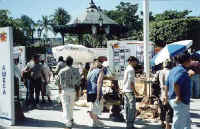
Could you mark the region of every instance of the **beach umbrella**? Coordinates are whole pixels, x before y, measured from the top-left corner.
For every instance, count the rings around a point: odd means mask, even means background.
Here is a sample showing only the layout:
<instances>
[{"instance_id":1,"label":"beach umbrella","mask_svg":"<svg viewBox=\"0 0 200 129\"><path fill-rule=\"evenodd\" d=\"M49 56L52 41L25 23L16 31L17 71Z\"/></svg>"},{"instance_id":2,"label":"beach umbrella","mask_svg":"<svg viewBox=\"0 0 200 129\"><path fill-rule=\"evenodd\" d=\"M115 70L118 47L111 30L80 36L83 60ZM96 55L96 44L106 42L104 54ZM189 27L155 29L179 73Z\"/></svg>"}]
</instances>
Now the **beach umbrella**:
<instances>
[{"instance_id":1,"label":"beach umbrella","mask_svg":"<svg viewBox=\"0 0 200 129\"><path fill-rule=\"evenodd\" d=\"M196 53L200 55L200 50L199 50L194 53Z\"/></svg>"},{"instance_id":2,"label":"beach umbrella","mask_svg":"<svg viewBox=\"0 0 200 129\"><path fill-rule=\"evenodd\" d=\"M161 50L159 53L152 58L151 63L153 65L157 65L161 63L162 63L168 59L170 59L170 58L180 54L184 52L189 49L192 45L193 41L191 40L182 40L184 41L173 42L175 43L168 44L162 49Z\"/></svg>"},{"instance_id":3,"label":"beach umbrella","mask_svg":"<svg viewBox=\"0 0 200 129\"><path fill-rule=\"evenodd\" d=\"M82 62L80 63L92 62L95 57L95 52L88 48L82 45L67 44L67 45L60 46L52 48L52 51L55 58L57 59L60 57L58 56L63 56L65 59L67 56L71 56L74 60L75 63L79 63Z\"/></svg>"}]
</instances>

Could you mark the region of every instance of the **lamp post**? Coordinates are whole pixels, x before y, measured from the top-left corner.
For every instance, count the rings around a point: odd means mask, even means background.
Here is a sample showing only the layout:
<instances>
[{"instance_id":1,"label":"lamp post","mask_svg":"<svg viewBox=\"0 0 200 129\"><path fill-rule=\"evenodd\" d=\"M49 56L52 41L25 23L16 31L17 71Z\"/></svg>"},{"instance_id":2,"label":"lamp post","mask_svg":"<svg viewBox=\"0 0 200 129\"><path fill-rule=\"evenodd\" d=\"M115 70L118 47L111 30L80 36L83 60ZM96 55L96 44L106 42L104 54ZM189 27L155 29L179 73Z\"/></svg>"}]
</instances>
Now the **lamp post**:
<instances>
[{"instance_id":1,"label":"lamp post","mask_svg":"<svg viewBox=\"0 0 200 129\"><path fill-rule=\"evenodd\" d=\"M99 22L99 27L100 37L99 41L100 39L100 47L102 47L103 42L102 44L103 40L103 19L101 15L101 13L98 20ZM99 13L100 13L100 12L99 11Z\"/></svg>"},{"instance_id":2,"label":"lamp post","mask_svg":"<svg viewBox=\"0 0 200 129\"><path fill-rule=\"evenodd\" d=\"M149 78L150 76L150 71L149 58L149 54L148 56L149 52L148 54L149 50L148 46L149 40L149 0L144 0L144 4L143 8L144 12L144 21L143 25L144 29L144 70L146 74L146 77Z\"/></svg>"},{"instance_id":3,"label":"lamp post","mask_svg":"<svg viewBox=\"0 0 200 129\"><path fill-rule=\"evenodd\" d=\"M42 30L40 26L37 31L39 41L41 44L41 34Z\"/></svg>"},{"instance_id":4,"label":"lamp post","mask_svg":"<svg viewBox=\"0 0 200 129\"><path fill-rule=\"evenodd\" d=\"M33 35L34 31L34 24L32 23L30 27L31 31L31 43L33 44L34 43L34 39Z\"/></svg>"}]
</instances>

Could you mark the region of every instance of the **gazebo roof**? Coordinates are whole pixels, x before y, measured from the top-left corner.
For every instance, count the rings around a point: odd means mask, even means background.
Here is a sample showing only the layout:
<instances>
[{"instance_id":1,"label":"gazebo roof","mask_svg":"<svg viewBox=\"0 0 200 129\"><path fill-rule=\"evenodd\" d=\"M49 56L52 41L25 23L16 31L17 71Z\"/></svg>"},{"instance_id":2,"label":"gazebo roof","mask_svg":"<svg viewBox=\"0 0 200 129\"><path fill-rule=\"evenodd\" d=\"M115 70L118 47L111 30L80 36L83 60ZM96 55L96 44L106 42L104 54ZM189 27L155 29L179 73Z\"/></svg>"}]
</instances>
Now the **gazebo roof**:
<instances>
[{"instance_id":1,"label":"gazebo roof","mask_svg":"<svg viewBox=\"0 0 200 129\"><path fill-rule=\"evenodd\" d=\"M110 33L113 35L118 35L127 32L128 28L119 24L105 15L101 9L94 4L93 0L91 0L89 8L88 7L82 16L77 17L73 23L68 25L55 25L54 27L54 31L56 32L60 32L74 34L92 34L93 32L92 30L95 25L97 32L97 33L102 34L106 33L106 28L109 29L109 33Z\"/></svg>"},{"instance_id":2,"label":"gazebo roof","mask_svg":"<svg viewBox=\"0 0 200 129\"><path fill-rule=\"evenodd\" d=\"M113 20L109 18L109 17L105 15L101 9L97 7L96 6L93 1L91 1L90 6L82 15L76 18L73 24L99 24L100 20L100 18L102 18L103 24L118 24Z\"/></svg>"}]
</instances>

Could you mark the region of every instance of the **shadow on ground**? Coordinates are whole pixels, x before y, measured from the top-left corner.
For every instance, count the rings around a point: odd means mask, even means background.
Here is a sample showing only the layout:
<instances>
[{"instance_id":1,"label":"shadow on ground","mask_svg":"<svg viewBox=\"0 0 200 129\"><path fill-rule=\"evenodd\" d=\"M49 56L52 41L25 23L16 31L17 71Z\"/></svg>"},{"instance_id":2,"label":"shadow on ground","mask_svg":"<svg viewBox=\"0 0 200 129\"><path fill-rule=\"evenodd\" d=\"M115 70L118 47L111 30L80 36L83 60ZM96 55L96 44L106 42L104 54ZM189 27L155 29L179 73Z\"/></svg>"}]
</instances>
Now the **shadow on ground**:
<instances>
[{"instance_id":1,"label":"shadow on ground","mask_svg":"<svg viewBox=\"0 0 200 129\"><path fill-rule=\"evenodd\" d=\"M200 127L200 122L192 122L192 125L195 125L196 127Z\"/></svg>"},{"instance_id":2,"label":"shadow on ground","mask_svg":"<svg viewBox=\"0 0 200 129\"><path fill-rule=\"evenodd\" d=\"M20 121L16 122L16 126L20 126L31 127L51 127L54 128L52 127L59 128L65 128L65 124L61 123L62 122L55 121L41 120L29 118L27 118L23 121Z\"/></svg>"},{"instance_id":3,"label":"shadow on ground","mask_svg":"<svg viewBox=\"0 0 200 129\"><path fill-rule=\"evenodd\" d=\"M192 118L196 118L194 119L199 118L200 120L200 114L194 113L190 113L191 117Z\"/></svg>"}]
</instances>

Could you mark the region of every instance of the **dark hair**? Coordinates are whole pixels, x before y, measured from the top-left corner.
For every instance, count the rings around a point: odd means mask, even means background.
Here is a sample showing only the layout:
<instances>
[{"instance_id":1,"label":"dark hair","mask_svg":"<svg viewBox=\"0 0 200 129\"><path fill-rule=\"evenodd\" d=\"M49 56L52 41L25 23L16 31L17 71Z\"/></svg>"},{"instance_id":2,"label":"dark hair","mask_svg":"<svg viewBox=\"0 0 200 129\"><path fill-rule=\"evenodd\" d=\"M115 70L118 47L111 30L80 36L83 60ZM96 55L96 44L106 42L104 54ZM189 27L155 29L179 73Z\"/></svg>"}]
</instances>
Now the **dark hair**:
<instances>
[{"instance_id":1,"label":"dark hair","mask_svg":"<svg viewBox=\"0 0 200 129\"><path fill-rule=\"evenodd\" d=\"M92 61L95 62L99 60L96 58Z\"/></svg>"},{"instance_id":2,"label":"dark hair","mask_svg":"<svg viewBox=\"0 0 200 129\"><path fill-rule=\"evenodd\" d=\"M88 61L85 65L85 69L89 70L90 68L90 63Z\"/></svg>"},{"instance_id":3,"label":"dark hair","mask_svg":"<svg viewBox=\"0 0 200 129\"><path fill-rule=\"evenodd\" d=\"M70 56L68 56L65 61L66 61L66 65L71 66L72 66L73 62L73 58Z\"/></svg>"},{"instance_id":4,"label":"dark hair","mask_svg":"<svg viewBox=\"0 0 200 129\"><path fill-rule=\"evenodd\" d=\"M59 61L63 61L64 63L63 56L59 56L58 62Z\"/></svg>"},{"instance_id":5,"label":"dark hair","mask_svg":"<svg viewBox=\"0 0 200 129\"><path fill-rule=\"evenodd\" d=\"M171 69L173 67L173 63L171 61L167 61L169 62L165 62L167 63L163 66L166 68Z\"/></svg>"},{"instance_id":6,"label":"dark hair","mask_svg":"<svg viewBox=\"0 0 200 129\"><path fill-rule=\"evenodd\" d=\"M177 61L181 64L182 64L190 60L191 58L190 54L188 53L183 53L185 54L178 55L176 58Z\"/></svg>"},{"instance_id":7,"label":"dark hair","mask_svg":"<svg viewBox=\"0 0 200 129\"><path fill-rule=\"evenodd\" d=\"M133 62L134 61L138 62L138 59L135 57L133 56L131 56L128 58L128 62Z\"/></svg>"},{"instance_id":8,"label":"dark hair","mask_svg":"<svg viewBox=\"0 0 200 129\"><path fill-rule=\"evenodd\" d=\"M44 64L46 62L43 60L41 60L41 63Z\"/></svg>"}]
</instances>

